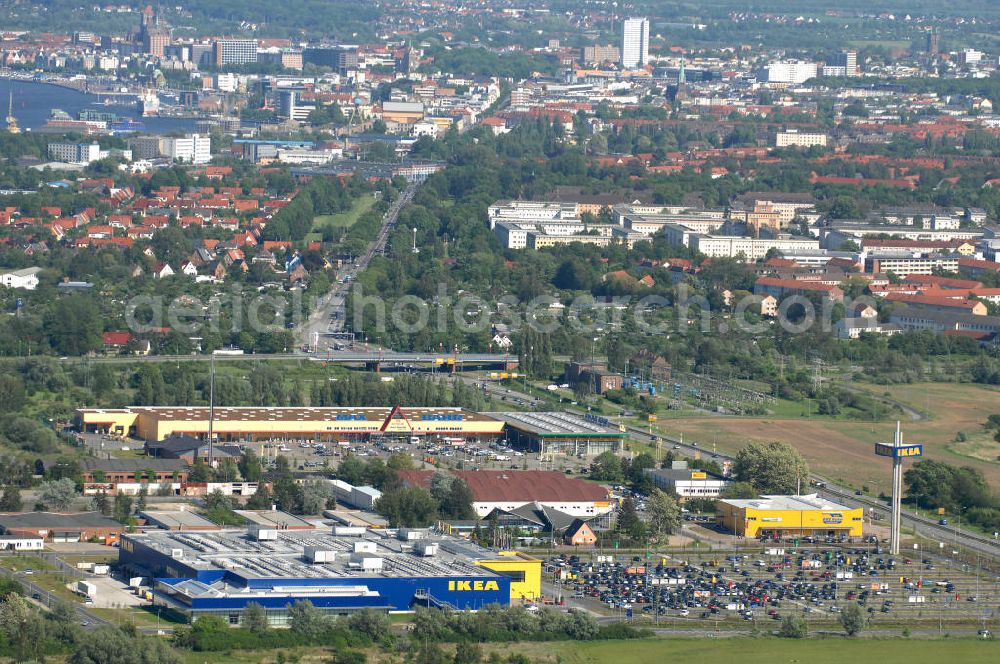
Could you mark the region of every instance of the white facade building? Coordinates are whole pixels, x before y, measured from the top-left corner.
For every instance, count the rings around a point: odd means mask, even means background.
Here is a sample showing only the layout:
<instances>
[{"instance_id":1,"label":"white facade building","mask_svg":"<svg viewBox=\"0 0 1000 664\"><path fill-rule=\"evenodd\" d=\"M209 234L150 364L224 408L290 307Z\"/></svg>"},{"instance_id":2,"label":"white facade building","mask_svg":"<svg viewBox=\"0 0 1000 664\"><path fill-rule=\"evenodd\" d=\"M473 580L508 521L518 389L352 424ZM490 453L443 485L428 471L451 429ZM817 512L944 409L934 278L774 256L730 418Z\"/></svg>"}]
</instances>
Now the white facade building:
<instances>
[{"instance_id":1,"label":"white facade building","mask_svg":"<svg viewBox=\"0 0 1000 664\"><path fill-rule=\"evenodd\" d=\"M626 69L632 69L646 65L649 61L649 21L645 18L631 18L624 21L622 27L622 44L621 48L622 66Z\"/></svg>"},{"instance_id":2,"label":"white facade building","mask_svg":"<svg viewBox=\"0 0 1000 664\"><path fill-rule=\"evenodd\" d=\"M749 262L764 258L772 248L782 253L793 253L805 250L810 251L819 251L819 241L814 239L810 240L793 238L785 236L774 239L768 239L748 237L708 235L693 235L691 239L690 247L709 257L718 258L735 258L742 254L745 260Z\"/></svg>"},{"instance_id":3,"label":"white facade building","mask_svg":"<svg viewBox=\"0 0 1000 664\"><path fill-rule=\"evenodd\" d=\"M101 152L100 147L97 143L85 144L57 142L48 144L48 153L50 157L58 161L76 164L88 164L94 161L101 159Z\"/></svg>"},{"instance_id":4,"label":"white facade building","mask_svg":"<svg viewBox=\"0 0 1000 664\"><path fill-rule=\"evenodd\" d=\"M29 267L0 273L0 285L8 288L12 288L28 290L35 290L39 283L38 275L43 269L39 267Z\"/></svg>"},{"instance_id":5,"label":"white facade building","mask_svg":"<svg viewBox=\"0 0 1000 664\"><path fill-rule=\"evenodd\" d=\"M780 148L793 146L798 147L809 147L818 146L825 147L828 143L828 138L827 134L820 133L802 132L795 130L788 130L784 131L779 131L776 135L776 147Z\"/></svg>"},{"instance_id":6,"label":"white facade building","mask_svg":"<svg viewBox=\"0 0 1000 664\"><path fill-rule=\"evenodd\" d=\"M766 68L764 73L766 82L773 83L796 84L800 84L810 79L818 77L818 66L816 62L796 61L779 61L770 63Z\"/></svg>"},{"instance_id":7,"label":"white facade building","mask_svg":"<svg viewBox=\"0 0 1000 664\"><path fill-rule=\"evenodd\" d=\"M183 137L166 137L161 140L160 147L162 155L173 160L198 164L208 163L211 159L211 137L197 134L190 134Z\"/></svg>"}]
</instances>

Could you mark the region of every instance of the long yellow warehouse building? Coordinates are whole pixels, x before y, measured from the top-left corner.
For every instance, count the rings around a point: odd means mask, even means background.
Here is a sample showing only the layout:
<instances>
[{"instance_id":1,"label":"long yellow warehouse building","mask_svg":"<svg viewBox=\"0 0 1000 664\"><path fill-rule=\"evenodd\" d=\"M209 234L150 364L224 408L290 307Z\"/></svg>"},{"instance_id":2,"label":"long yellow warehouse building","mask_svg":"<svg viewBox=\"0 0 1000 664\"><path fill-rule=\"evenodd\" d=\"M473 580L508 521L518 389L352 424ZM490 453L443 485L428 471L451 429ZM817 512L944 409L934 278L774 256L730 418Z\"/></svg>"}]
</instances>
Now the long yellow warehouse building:
<instances>
[{"instance_id":1,"label":"long yellow warehouse building","mask_svg":"<svg viewBox=\"0 0 1000 664\"><path fill-rule=\"evenodd\" d=\"M723 527L738 535L750 538L774 536L837 536L842 534L852 537L862 537L864 514L863 508L849 508L820 497L816 494L796 496L770 495L755 499L724 499L717 502L717 513Z\"/></svg>"},{"instance_id":2,"label":"long yellow warehouse building","mask_svg":"<svg viewBox=\"0 0 1000 664\"><path fill-rule=\"evenodd\" d=\"M328 441L382 435L399 436L482 437L496 438L502 434L504 422L485 415L456 408L405 408L397 407L280 407L268 408L246 407L215 407L212 425L213 436L220 440L303 440ZM132 436L151 442L156 442L177 434L205 438L209 430L209 407L132 407L120 409L78 409L77 417L81 430Z\"/></svg>"}]
</instances>

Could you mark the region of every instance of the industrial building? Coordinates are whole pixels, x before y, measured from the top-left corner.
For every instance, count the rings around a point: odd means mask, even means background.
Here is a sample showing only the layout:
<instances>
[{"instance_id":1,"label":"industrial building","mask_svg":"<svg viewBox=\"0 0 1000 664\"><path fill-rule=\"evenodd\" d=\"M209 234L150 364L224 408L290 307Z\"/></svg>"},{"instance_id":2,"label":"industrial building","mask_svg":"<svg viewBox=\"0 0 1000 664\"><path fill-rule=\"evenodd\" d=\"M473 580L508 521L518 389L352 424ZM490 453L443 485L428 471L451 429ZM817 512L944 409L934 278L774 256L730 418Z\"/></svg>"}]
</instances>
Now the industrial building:
<instances>
[{"instance_id":1,"label":"industrial building","mask_svg":"<svg viewBox=\"0 0 1000 664\"><path fill-rule=\"evenodd\" d=\"M300 441L329 442L366 440L372 437L437 436L495 440L502 434L504 423L496 418L456 408L405 408L398 407L282 407L278 408L234 407L215 407L212 431L216 440L267 441ZM78 409L77 418L81 430L132 436L151 442L161 441L170 436L185 435L205 439L209 430L209 407L131 407L120 409Z\"/></svg>"},{"instance_id":2,"label":"industrial building","mask_svg":"<svg viewBox=\"0 0 1000 664\"><path fill-rule=\"evenodd\" d=\"M473 496L472 508L480 519L487 518L494 512L511 513L526 506L536 509L559 512L569 518L565 526L575 518L589 520L608 515L614 510L607 490L599 485L570 477L557 471L527 470L456 470L450 472L469 486ZM435 471L413 470L400 470L397 474L404 484L429 488Z\"/></svg>"},{"instance_id":3,"label":"industrial building","mask_svg":"<svg viewBox=\"0 0 1000 664\"><path fill-rule=\"evenodd\" d=\"M606 418L594 416L581 416L565 412L494 412L485 414L505 422L507 439L514 448L544 455L558 453L587 456L599 454L605 451L619 452L627 435L619 426Z\"/></svg>"},{"instance_id":4,"label":"industrial building","mask_svg":"<svg viewBox=\"0 0 1000 664\"><path fill-rule=\"evenodd\" d=\"M325 530L279 530L255 527L249 531L193 532L156 531L122 536L118 563L131 574L153 578L154 603L180 610L195 619L203 615L218 615L232 625L240 625L246 604L253 602L263 606L272 625L287 625L289 605L300 600L308 600L319 609L332 614L344 614L365 608L387 611L408 611L418 606L435 606L466 610L536 598L540 595L541 560L515 553L497 554L460 539L421 529L378 530L337 525Z\"/></svg>"},{"instance_id":5,"label":"industrial building","mask_svg":"<svg viewBox=\"0 0 1000 664\"><path fill-rule=\"evenodd\" d=\"M864 508L850 508L822 498L815 494L797 496L767 495L754 499L722 499L717 502L717 513L722 526L737 535L752 538L764 538L798 536L837 536L862 537Z\"/></svg>"},{"instance_id":6,"label":"industrial building","mask_svg":"<svg viewBox=\"0 0 1000 664\"><path fill-rule=\"evenodd\" d=\"M39 537L45 540L60 543L87 541L93 538L114 538L125 530L126 526L97 512L63 513L45 512L0 513L0 534L25 537Z\"/></svg>"},{"instance_id":7,"label":"industrial building","mask_svg":"<svg viewBox=\"0 0 1000 664\"><path fill-rule=\"evenodd\" d=\"M705 471L689 468L686 461L675 461L670 469L645 469L654 484L660 489L676 494L681 500L696 499L709 499L718 498L721 492L733 482L727 478Z\"/></svg>"}]
</instances>

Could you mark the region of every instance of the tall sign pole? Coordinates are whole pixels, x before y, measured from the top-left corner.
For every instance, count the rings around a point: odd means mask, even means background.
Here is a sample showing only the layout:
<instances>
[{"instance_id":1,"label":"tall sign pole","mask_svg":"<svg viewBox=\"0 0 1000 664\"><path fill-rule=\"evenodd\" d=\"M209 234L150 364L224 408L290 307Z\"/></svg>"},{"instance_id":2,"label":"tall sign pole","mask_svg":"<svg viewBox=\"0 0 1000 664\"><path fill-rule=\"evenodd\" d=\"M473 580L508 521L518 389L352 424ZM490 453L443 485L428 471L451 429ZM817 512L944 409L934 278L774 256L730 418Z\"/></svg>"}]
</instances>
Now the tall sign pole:
<instances>
[{"instance_id":1,"label":"tall sign pole","mask_svg":"<svg viewBox=\"0 0 1000 664\"><path fill-rule=\"evenodd\" d=\"M902 482L902 460L898 454L898 450L902 445L902 438L900 422L898 421L893 443L894 451L892 462L892 506L890 544L890 555L899 555L900 543L900 533Z\"/></svg>"},{"instance_id":2,"label":"tall sign pole","mask_svg":"<svg viewBox=\"0 0 1000 664\"><path fill-rule=\"evenodd\" d=\"M904 444L899 421L897 421L897 426L892 444L882 443L875 443L875 455L892 457L891 509L890 532L890 555L899 555L901 534L901 505L903 477L902 464L904 458L922 456L922 445L916 444Z\"/></svg>"}]
</instances>

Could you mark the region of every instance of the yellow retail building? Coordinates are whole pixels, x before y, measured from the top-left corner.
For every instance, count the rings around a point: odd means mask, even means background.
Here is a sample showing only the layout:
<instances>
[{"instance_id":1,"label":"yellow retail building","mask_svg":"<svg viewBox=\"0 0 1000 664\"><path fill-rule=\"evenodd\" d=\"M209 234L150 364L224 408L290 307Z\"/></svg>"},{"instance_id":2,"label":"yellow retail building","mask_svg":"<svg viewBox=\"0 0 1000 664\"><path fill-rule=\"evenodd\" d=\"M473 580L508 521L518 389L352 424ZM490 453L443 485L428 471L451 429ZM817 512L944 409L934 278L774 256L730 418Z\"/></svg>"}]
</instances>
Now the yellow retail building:
<instances>
[{"instance_id":1,"label":"yellow retail building","mask_svg":"<svg viewBox=\"0 0 1000 664\"><path fill-rule=\"evenodd\" d=\"M215 407L212 425L213 438L225 441L300 440L332 442L377 436L431 436L446 437L456 442L478 437L494 439L502 434L504 422L495 418L457 408L405 408L395 407ZM149 442L156 442L177 434L206 439L209 429L209 407L132 407L121 409L78 409L77 414L78 424L83 431L133 436Z\"/></svg>"},{"instance_id":2,"label":"yellow retail building","mask_svg":"<svg viewBox=\"0 0 1000 664\"><path fill-rule=\"evenodd\" d=\"M542 560L516 551L503 551L498 553L498 558L477 561L476 564L497 573L510 578L510 598L512 603L538 600L541 595L541 570Z\"/></svg>"},{"instance_id":3,"label":"yellow retail building","mask_svg":"<svg viewBox=\"0 0 1000 664\"><path fill-rule=\"evenodd\" d=\"M862 537L864 514L863 508L849 508L822 498L815 494L796 496L771 495L753 499L724 499L717 502L717 514L723 527L736 534L750 538L782 536L835 536L844 535L852 537Z\"/></svg>"}]
</instances>

